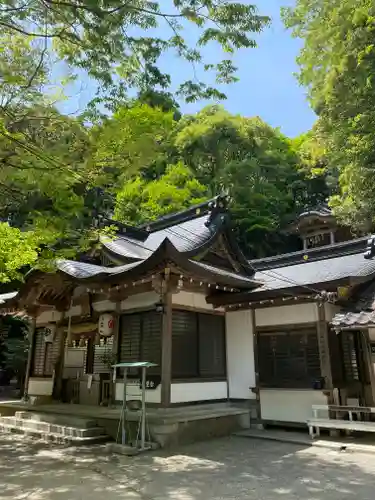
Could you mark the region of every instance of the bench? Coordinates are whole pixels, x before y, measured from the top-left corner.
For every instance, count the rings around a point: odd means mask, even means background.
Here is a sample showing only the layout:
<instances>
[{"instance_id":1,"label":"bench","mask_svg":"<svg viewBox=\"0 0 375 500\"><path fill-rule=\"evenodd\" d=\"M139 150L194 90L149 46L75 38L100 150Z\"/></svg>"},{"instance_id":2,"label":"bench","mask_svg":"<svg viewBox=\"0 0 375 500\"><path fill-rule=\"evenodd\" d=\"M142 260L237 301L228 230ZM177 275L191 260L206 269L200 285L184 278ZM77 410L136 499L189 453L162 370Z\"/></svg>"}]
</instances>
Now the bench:
<instances>
[{"instance_id":1,"label":"bench","mask_svg":"<svg viewBox=\"0 0 375 500\"><path fill-rule=\"evenodd\" d=\"M350 406L322 405L312 405L313 418L308 420L307 423L309 429L309 433L312 439L320 435L320 428L327 429L344 430L348 432L358 431L361 432L375 432L375 422L367 421L364 420L365 415L375 414L375 408L370 407ZM334 414L336 418L320 418L318 413L323 411L329 414ZM348 418L344 420L343 415L347 415ZM353 414L357 418L353 419Z\"/></svg>"}]
</instances>

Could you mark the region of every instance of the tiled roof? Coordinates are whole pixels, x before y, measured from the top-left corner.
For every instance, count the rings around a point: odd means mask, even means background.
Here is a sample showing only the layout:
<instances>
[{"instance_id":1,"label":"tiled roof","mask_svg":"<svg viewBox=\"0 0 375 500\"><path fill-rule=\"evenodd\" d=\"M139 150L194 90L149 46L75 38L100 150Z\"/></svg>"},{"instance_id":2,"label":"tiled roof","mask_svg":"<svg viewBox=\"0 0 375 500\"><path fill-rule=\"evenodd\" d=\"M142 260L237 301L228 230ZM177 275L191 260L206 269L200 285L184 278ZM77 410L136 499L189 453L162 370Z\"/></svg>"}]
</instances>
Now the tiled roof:
<instances>
[{"instance_id":1,"label":"tiled roof","mask_svg":"<svg viewBox=\"0 0 375 500\"><path fill-rule=\"evenodd\" d=\"M321 261L325 259L330 259L334 257L339 257L354 254L364 254L368 243L368 237L362 237L356 239L344 242L332 244L314 248L263 258L251 260L248 262L256 271L264 269L283 267L301 263L316 261Z\"/></svg>"},{"instance_id":2,"label":"tiled roof","mask_svg":"<svg viewBox=\"0 0 375 500\"><path fill-rule=\"evenodd\" d=\"M368 326L375 326L375 278L369 283L363 284L359 286L354 294L351 298L349 303L346 307L345 310L335 315L332 321L332 325L337 328L339 327L344 328L352 328Z\"/></svg>"},{"instance_id":3,"label":"tiled roof","mask_svg":"<svg viewBox=\"0 0 375 500\"><path fill-rule=\"evenodd\" d=\"M137 262L115 267L107 267L90 264L76 261L66 260L62 260L57 263L58 269L68 275L74 278L81 279L91 278L95 276L103 275L114 275L122 273L137 266L141 262Z\"/></svg>"},{"instance_id":4,"label":"tiled roof","mask_svg":"<svg viewBox=\"0 0 375 500\"><path fill-rule=\"evenodd\" d=\"M170 240L167 237L151 255L146 259L119 266L111 267L107 267L67 260L58 262L58 269L62 272L74 278L81 280L96 278L101 280L123 274L125 275L130 271L137 269L140 275L152 269L161 262L167 261L176 263L177 266L181 266L189 273L193 273L199 277L210 277L211 282L216 282L219 284L248 289L258 285L251 277L238 273L230 271L211 265L183 257Z\"/></svg>"},{"instance_id":5,"label":"tiled roof","mask_svg":"<svg viewBox=\"0 0 375 500\"><path fill-rule=\"evenodd\" d=\"M205 244L213 235L216 229L214 225L206 225L210 220L210 215L208 214L195 218L149 233L148 237L143 241L138 241L126 235L126 234L109 241L103 241L104 247L116 255L133 259L146 259L158 248L165 238L169 239L179 252L189 252ZM224 218L224 215L219 216Z\"/></svg>"},{"instance_id":6,"label":"tiled roof","mask_svg":"<svg viewBox=\"0 0 375 500\"><path fill-rule=\"evenodd\" d=\"M301 263L293 265L278 267L263 268L255 273L254 278L255 281L263 281L265 289L273 290L291 287L314 285L320 283L334 281L346 278L360 278L367 277L375 273L375 259L371 260L365 260L363 252L354 254L322 259L311 262L307 260ZM258 288L252 292L259 291Z\"/></svg>"},{"instance_id":7,"label":"tiled roof","mask_svg":"<svg viewBox=\"0 0 375 500\"><path fill-rule=\"evenodd\" d=\"M375 311L363 311L359 312L355 312L337 313L332 320L331 324L335 328L352 328L371 327L375 326Z\"/></svg>"},{"instance_id":8,"label":"tiled roof","mask_svg":"<svg viewBox=\"0 0 375 500\"><path fill-rule=\"evenodd\" d=\"M298 219L299 219L310 216L328 217L332 217L333 215L331 209L327 206L329 205L322 205L313 209L307 210L298 215Z\"/></svg>"},{"instance_id":9,"label":"tiled roof","mask_svg":"<svg viewBox=\"0 0 375 500\"><path fill-rule=\"evenodd\" d=\"M0 305L5 303L8 300L10 300L16 297L18 293L16 290L15 292L11 292L3 294L0 295Z\"/></svg>"}]
</instances>

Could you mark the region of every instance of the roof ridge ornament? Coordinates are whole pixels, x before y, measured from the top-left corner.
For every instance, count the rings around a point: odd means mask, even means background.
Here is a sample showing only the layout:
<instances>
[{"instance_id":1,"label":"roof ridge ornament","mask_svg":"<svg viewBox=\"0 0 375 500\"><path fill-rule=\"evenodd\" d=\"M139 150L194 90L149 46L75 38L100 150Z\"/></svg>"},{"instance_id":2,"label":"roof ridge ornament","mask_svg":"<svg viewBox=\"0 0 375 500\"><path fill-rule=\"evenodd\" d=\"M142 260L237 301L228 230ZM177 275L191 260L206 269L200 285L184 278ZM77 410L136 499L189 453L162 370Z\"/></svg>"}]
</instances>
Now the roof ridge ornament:
<instances>
[{"instance_id":1,"label":"roof ridge ornament","mask_svg":"<svg viewBox=\"0 0 375 500\"><path fill-rule=\"evenodd\" d=\"M366 259L370 259L374 257L375 255L375 234L373 234L367 241L366 252L365 250L364 257Z\"/></svg>"},{"instance_id":2,"label":"roof ridge ornament","mask_svg":"<svg viewBox=\"0 0 375 500\"><path fill-rule=\"evenodd\" d=\"M205 224L208 227L216 217L220 213L226 212L231 201L229 194L224 192L211 200L208 204L208 209L209 217Z\"/></svg>"}]
</instances>

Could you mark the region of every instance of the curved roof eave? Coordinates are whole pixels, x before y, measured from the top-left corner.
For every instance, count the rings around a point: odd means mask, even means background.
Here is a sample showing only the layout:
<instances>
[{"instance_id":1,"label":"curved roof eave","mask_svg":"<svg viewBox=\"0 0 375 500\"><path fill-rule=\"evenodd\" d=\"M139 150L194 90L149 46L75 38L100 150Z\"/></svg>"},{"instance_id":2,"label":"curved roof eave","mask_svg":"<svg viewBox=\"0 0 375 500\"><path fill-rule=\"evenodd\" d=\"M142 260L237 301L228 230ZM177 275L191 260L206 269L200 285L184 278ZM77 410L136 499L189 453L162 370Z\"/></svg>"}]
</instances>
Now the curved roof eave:
<instances>
[{"instance_id":1,"label":"curved roof eave","mask_svg":"<svg viewBox=\"0 0 375 500\"><path fill-rule=\"evenodd\" d=\"M173 263L190 273L195 274L203 278L209 278L214 279L221 283L238 288L245 288L250 289L260 285L259 283L252 280L247 276L243 276L211 266L202 265L201 263L193 261L183 254L178 251L167 237L150 257L142 261L135 262L112 268L107 268L84 264L87 270L89 265L93 269L100 271L90 276L78 276L74 271L70 272L67 266L67 260L63 265L59 267L59 271L68 276L74 281L78 283L83 283L94 282L99 280L105 283L118 281L118 277L125 277L129 280L136 279L149 273L160 269ZM80 262L77 267L82 266Z\"/></svg>"}]
</instances>

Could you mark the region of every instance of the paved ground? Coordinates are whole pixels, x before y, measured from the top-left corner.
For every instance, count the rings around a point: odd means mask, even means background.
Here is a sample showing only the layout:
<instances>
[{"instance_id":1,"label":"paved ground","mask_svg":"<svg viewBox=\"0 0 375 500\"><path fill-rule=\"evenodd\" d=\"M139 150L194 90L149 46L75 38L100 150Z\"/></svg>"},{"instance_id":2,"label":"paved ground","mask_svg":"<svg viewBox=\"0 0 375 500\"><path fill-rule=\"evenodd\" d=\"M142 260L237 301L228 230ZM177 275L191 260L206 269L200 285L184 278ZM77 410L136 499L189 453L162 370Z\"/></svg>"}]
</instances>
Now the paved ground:
<instances>
[{"instance_id":1,"label":"paved ground","mask_svg":"<svg viewBox=\"0 0 375 500\"><path fill-rule=\"evenodd\" d=\"M331 451L323 448L307 448L299 445L235 437L188 446L174 452L165 453L159 452L132 458L109 456L103 447L98 446L90 449L64 449L11 436L0 435L0 500L84 500L273 500L351 500L355 497L361 500L373 500L375 496L375 455Z\"/></svg>"}]
</instances>

